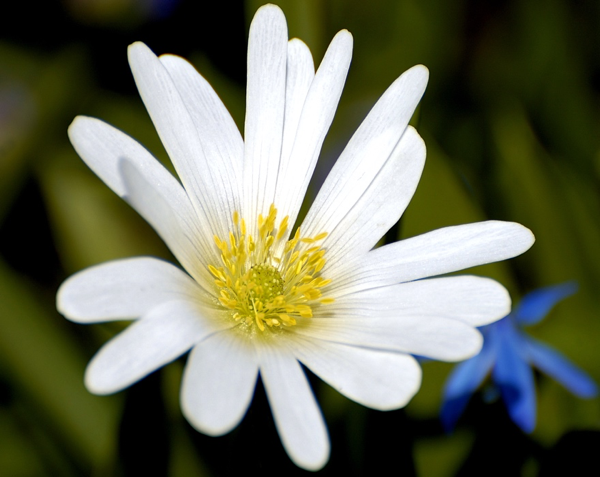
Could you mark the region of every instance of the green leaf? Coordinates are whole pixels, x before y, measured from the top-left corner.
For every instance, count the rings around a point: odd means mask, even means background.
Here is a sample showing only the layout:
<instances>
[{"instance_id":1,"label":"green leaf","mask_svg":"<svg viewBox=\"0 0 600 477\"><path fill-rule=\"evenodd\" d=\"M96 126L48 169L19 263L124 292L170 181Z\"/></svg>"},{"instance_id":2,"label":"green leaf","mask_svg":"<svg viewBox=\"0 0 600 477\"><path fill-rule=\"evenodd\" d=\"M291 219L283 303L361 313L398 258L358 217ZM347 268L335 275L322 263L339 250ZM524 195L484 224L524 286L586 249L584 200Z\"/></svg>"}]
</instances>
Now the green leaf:
<instances>
[{"instance_id":1,"label":"green leaf","mask_svg":"<svg viewBox=\"0 0 600 477\"><path fill-rule=\"evenodd\" d=\"M56 313L52 313L41 302L41 297L24 281L0 262L0 359L4 364L5 371L19 393L23 393L39 410L86 465L95 466L114 459L114 438L117 422L117 401L113 398L92 396L83 386L83 377L87 359L76 345L68 330L67 322Z\"/></svg>"}]
</instances>

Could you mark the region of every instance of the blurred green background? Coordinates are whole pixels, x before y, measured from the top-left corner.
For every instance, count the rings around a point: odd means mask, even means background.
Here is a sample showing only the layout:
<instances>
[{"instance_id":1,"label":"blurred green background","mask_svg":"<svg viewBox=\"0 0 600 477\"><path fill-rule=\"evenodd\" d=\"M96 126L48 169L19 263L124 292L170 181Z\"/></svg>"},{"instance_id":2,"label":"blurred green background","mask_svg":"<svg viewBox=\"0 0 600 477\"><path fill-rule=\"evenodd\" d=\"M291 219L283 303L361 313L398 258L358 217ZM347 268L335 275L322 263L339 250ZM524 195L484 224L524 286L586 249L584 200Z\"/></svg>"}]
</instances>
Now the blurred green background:
<instances>
[{"instance_id":1,"label":"blurred green background","mask_svg":"<svg viewBox=\"0 0 600 477\"><path fill-rule=\"evenodd\" d=\"M125 324L74 325L55 311L54 296L61 281L81 268L114 258L144 255L172 257L148 225L86 168L67 141L66 129L76 114L94 115L124 130L166 161L166 156L135 89L126 60L126 45L141 39L157 53L175 53L190 59L217 90L239 125L243 125L247 28L260 1L201 2L193 0L51 0L34 2L9 2L11 11L0 18L0 476L127 476L131 475L216 476L256 471L286 475L305 474L288 461L278 441L261 386L243 424L226 437L210 438L193 431L180 414L178 396L184 357L125 391L109 397L93 397L82 385L87 360ZM329 168L372 105L394 79L410 66L421 62L430 69L430 82L414 122L426 142L429 156L419 188L399 226L393 229L386 240L408 237L440 227L488 219L515 220L532 229L538 241L524 257L472 270L503 282L515 300L534 288L576 279L581 291L561 304L530 333L557 348L600 382L600 75L600 3L596 0L371 0L276 0L287 16L290 35L302 38L311 47L317 66L332 36L343 27L354 33L355 49L347 84L307 199L313 197ZM488 403L477 393L452 436L443 432L438 418L443 382L453 365L426 361L422 389L405 410L384 413L367 410L349 401L311 376L332 436L332 458L322 474L450 476L455 475L554 475L560 468L575 476L581 463L591 462L600 444L600 400L579 400L546 376L538 376L538 426L531 436L524 435L510 421L501 402Z\"/></svg>"}]
</instances>

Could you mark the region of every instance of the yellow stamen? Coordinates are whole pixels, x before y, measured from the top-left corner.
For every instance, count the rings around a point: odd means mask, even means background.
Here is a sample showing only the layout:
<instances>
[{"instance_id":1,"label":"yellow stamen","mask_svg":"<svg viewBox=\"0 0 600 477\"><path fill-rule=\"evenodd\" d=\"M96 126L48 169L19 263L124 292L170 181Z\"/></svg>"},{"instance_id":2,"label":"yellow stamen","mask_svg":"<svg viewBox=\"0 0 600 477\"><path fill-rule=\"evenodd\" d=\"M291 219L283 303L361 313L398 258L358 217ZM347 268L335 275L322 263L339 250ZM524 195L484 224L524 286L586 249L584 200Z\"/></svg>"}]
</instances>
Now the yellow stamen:
<instances>
[{"instance_id":1,"label":"yellow stamen","mask_svg":"<svg viewBox=\"0 0 600 477\"><path fill-rule=\"evenodd\" d=\"M254 326L263 333L267 329L295 326L299 318L312 318L316 307L333 303L334 299L322 296L323 288L330 284L332 280L321 277L320 273L326 263L324 250L316 244L328 236L325 231L313 237L302 237L298 228L292 238L283 243L289 224L287 215L276 228L277 208L272 204L266 217L262 215L257 216L258 234L255 238L247 232L246 222L237 211L232 214L234 229L228 233L228 241L214 235L214 242L221 254L221 266L208 265L209 272L214 276L218 299L221 305L230 311L233 319L247 326Z\"/></svg>"}]
</instances>

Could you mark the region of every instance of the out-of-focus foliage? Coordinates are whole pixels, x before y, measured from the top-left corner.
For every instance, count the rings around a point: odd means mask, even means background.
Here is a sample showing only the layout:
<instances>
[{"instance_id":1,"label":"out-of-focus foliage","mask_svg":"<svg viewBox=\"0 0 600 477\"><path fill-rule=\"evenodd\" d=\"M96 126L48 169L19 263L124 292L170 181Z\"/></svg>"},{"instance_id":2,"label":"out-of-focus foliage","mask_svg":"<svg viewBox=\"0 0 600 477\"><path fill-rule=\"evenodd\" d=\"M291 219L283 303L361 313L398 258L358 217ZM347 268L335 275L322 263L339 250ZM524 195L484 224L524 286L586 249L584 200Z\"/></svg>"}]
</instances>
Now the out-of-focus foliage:
<instances>
[{"instance_id":1,"label":"out-of-focus foliage","mask_svg":"<svg viewBox=\"0 0 600 477\"><path fill-rule=\"evenodd\" d=\"M291 465L280 447L261 387L243 424L225 438L210 438L194 432L181 416L178 400L181 365L178 361L114 397L92 397L83 386L84 367L89 359L122 325L73 325L59 316L54 307L54 294L61 281L80 268L114 258L147 254L172 259L168 251L147 224L85 167L68 142L65 129L76 114L95 115L128 132L166 163L167 157L137 96L126 62L126 45L142 39L158 53L176 53L191 59L223 98L239 126L243 127L246 34L249 20L262 1L209 2L189 0L68 0L40 3L35 13L29 2L13 3L15 12L0 19L0 474L18 476L61 475L237 475L260 466L263 471L279 467L279 475L303 473ZM430 68L430 83L414 122L428 147L428 159L419 188L399 226L389 233L389 241L449 225L492 219L519 221L533 230L538 240L530 252L515 260L471 270L500 280L517 300L531 289L576 279L581 291L528 331L563 353L599 381L600 280L600 4L594 0L473 1L415 0L280 0L292 35L306 40L318 64L332 36L343 27L354 33L355 49L347 85L308 196L313 195L345 143L380 94L405 69L419 62ZM443 383L453 365L425 361L422 389L405 410L381 413L362 408L313 379L332 437L332 460L321 473L359 475L393 472L418 476L485 475L493 470L504 475L548 475L551 470L577 476L579 466L592 463L588 449L597 448L600 434L599 400L581 401L544 376L538 376L538 425L530 437L513 425L499 400L485 392L475 395L453 435L445 435L438 418ZM33 17L45 18L44 25L32 29Z\"/></svg>"}]
</instances>

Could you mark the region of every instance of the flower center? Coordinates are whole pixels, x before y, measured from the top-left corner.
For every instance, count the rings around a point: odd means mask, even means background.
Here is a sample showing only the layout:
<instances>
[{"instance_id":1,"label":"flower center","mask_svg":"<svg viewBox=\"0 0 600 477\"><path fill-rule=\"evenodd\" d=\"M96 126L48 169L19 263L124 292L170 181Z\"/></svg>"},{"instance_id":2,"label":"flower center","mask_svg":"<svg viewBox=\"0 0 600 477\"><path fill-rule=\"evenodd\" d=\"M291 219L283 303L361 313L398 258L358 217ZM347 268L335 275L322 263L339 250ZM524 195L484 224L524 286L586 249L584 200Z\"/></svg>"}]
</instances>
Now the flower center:
<instances>
[{"instance_id":1,"label":"flower center","mask_svg":"<svg viewBox=\"0 0 600 477\"><path fill-rule=\"evenodd\" d=\"M228 242L214 235L215 243L221 253L222 267L208 266L218 288L218 298L221 305L232 312L232 317L244 325L256 327L262 332L267 328L296 325L298 318L311 318L315 307L333 302L333 298L323 298L321 289L332 282L321 277L320 273L325 264L325 250L315 244L327 236L326 231L312 238L301 237L299 228L291 240L283 241L288 227L288 215L276 226L277 209L272 204L267 217L258 216L258 235L256 239L248 233L245 221L235 211L233 215L234 230L229 233Z\"/></svg>"}]
</instances>

